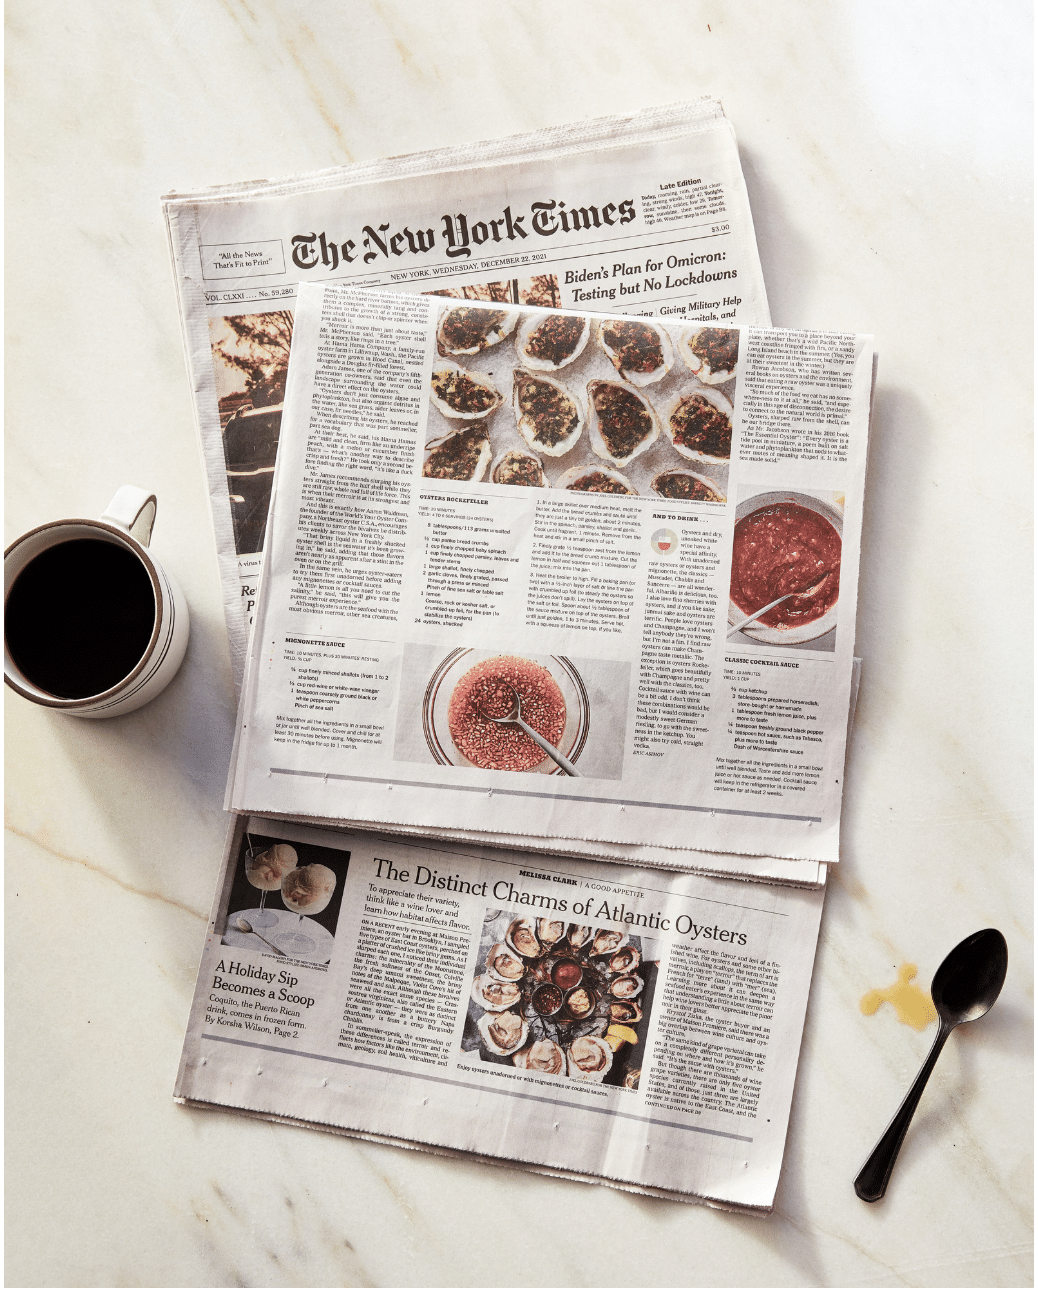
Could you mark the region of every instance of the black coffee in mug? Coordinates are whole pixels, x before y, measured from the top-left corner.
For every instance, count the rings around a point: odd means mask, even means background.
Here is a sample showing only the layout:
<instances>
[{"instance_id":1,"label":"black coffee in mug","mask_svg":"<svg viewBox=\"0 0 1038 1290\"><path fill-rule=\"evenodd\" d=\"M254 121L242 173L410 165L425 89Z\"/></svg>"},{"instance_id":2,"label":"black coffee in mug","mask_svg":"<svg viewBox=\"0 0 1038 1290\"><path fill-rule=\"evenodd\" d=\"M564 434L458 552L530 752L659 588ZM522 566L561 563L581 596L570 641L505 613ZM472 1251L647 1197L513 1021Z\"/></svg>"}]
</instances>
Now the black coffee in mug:
<instances>
[{"instance_id":1,"label":"black coffee in mug","mask_svg":"<svg viewBox=\"0 0 1038 1290\"><path fill-rule=\"evenodd\" d=\"M80 699L106 692L132 672L145 654L155 626L156 604L151 578L141 560L125 547L99 539L73 539L48 548L29 562L15 580L7 598L5 616L5 643L13 662L31 684L60 699Z\"/></svg>"}]
</instances>

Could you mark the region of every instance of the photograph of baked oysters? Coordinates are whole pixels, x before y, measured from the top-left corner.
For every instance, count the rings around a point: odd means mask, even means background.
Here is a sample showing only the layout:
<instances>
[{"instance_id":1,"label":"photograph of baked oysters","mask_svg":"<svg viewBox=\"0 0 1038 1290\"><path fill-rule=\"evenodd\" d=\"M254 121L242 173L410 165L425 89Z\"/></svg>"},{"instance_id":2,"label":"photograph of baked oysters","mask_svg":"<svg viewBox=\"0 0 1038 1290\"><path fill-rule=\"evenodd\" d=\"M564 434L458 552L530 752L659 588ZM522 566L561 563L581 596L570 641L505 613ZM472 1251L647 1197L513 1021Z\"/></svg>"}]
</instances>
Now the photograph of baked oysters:
<instances>
[{"instance_id":1,"label":"photograph of baked oysters","mask_svg":"<svg viewBox=\"0 0 1038 1290\"><path fill-rule=\"evenodd\" d=\"M486 422L482 421L450 431L440 438L426 442L426 457L422 471L423 477L453 480L466 483L478 482L483 479L491 458L491 446Z\"/></svg>"},{"instance_id":2,"label":"photograph of baked oysters","mask_svg":"<svg viewBox=\"0 0 1038 1290\"><path fill-rule=\"evenodd\" d=\"M438 348L441 355L473 355L498 344L516 328L519 314L511 310L463 305L450 307L442 313L437 331Z\"/></svg>"},{"instance_id":3,"label":"photograph of baked oysters","mask_svg":"<svg viewBox=\"0 0 1038 1290\"><path fill-rule=\"evenodd\" d=\"M736 377L710 365L710 358L737 363L738 329L697 327L638 317L598 317L559 310L532 309L476 299L441 303L436 319L437 350L430 374L423 477L462 484L555 489L577 495L642 496L683 507L712 508L726 506L733 431ZM706 357L687 349L694 338Z\"/></svg>"},{"instance_id":4,"label":"photograph of baked oysters","mask_svg":"<svg viewBox=\"0 0 1038 1290\"><path fill-rule=\"evenodd\" d=\"M715 385L724 383L736 376L739 350L739 331L733 328L707 327L688 327L679 338L679 350L688 367L704 384Z\"/></svg>"},{"instance_id":5,"label":"photograph of baked oysters","mask_svg":"<svg viewBox=\"0 0 1038 1290\"><path fill-rule=\"evenodd\" d=\"M463 1051L484 1062L496 1063L570 1080L637 1089L657 977L654 942L618 929L569 922L563 913L522 914L515 910L486 910L461 1046Z\"/></svg>"}]
</instances>

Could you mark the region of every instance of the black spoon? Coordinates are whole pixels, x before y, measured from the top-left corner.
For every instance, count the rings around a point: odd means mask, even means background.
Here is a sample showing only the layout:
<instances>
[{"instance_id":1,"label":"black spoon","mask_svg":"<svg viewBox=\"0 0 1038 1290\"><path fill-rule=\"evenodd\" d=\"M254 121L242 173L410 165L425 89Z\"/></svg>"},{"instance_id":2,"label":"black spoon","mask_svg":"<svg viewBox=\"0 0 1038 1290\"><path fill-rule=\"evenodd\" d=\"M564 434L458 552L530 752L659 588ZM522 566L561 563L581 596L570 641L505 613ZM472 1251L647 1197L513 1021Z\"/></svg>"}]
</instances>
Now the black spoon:
<instances>
[{"instance_id":1,"label":"black spoon","mask_svg":"<svg viewBox=\"0 0 1038 1290\"><path fill-rule=\"evenodd\" d=\"M855 1180L854 1189L859 1198L868 1202L878 1201L885 1193L894 1165L920 1098L947 1038L955 1027L983 1016L997 1000L1006 976L1008 960L1007 943L997 929L989 928L970 935L952 950L937 969L931 987L931 995L940 1019L938 1035L910 1091Z\"/></svg>"}]
</instances>

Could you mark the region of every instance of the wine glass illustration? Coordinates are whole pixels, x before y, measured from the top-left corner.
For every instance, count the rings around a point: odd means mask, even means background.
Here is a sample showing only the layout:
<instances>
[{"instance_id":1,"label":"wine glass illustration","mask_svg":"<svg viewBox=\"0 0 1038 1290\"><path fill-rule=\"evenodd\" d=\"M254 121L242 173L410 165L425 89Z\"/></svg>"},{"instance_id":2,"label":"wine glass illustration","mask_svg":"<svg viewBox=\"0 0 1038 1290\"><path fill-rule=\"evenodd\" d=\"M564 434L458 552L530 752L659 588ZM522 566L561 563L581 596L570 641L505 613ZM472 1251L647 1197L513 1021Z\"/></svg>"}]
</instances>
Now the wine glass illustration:
<instances>
[{"instance_id":1,"label":"wine glass illustration","mask_svg":"<svg viewBox=\"0 0 1038 1290\"><path fill-rule=\"evenodd\" d=\"M246 834L247 847L245 853L245 875L250 885L261 892L259 908L253 921L259 927L273 927L279 922L277 914L265 908L267 893L281 889L285 877L298 866L298 854L290 844L280 843L261 849L254 846L250 837Z\"/></svg>"}]
</instances>

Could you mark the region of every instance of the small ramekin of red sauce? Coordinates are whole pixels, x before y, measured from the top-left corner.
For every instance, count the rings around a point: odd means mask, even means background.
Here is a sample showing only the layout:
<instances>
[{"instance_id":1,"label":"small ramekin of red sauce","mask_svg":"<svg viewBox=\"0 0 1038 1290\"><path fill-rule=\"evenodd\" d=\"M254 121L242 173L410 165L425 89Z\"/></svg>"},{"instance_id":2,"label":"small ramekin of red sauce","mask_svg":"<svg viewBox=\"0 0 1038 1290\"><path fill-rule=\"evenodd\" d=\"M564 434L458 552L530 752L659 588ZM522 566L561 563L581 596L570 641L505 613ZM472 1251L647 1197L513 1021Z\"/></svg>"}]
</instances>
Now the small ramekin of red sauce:
<instances>
[{"instance_id":1,"label":"small ramekin of red sauce","mask_svg":"<svg viewBox=\"0 0 1038 1290\"><path fill-rule=\"evenodd\" d=\"M535 1009L541 1016L553 1016L561 1010L563 1003L563 991L557 986L549 982L541 985L532 993L532 1002Z\"/></svg>"},{"instance_id":2,"label":"small ramekin of red sauce","mask_svg":"<svg viewBox=\"0 0 1038 1290\"><path fill-rule=\"evenodd\" d=\"M580 984L583 976L583 971L579 963L571 959L561 959L554 964L551 973L552 981L564 991L568 991Z\"/></svg>"}]
</instances>

